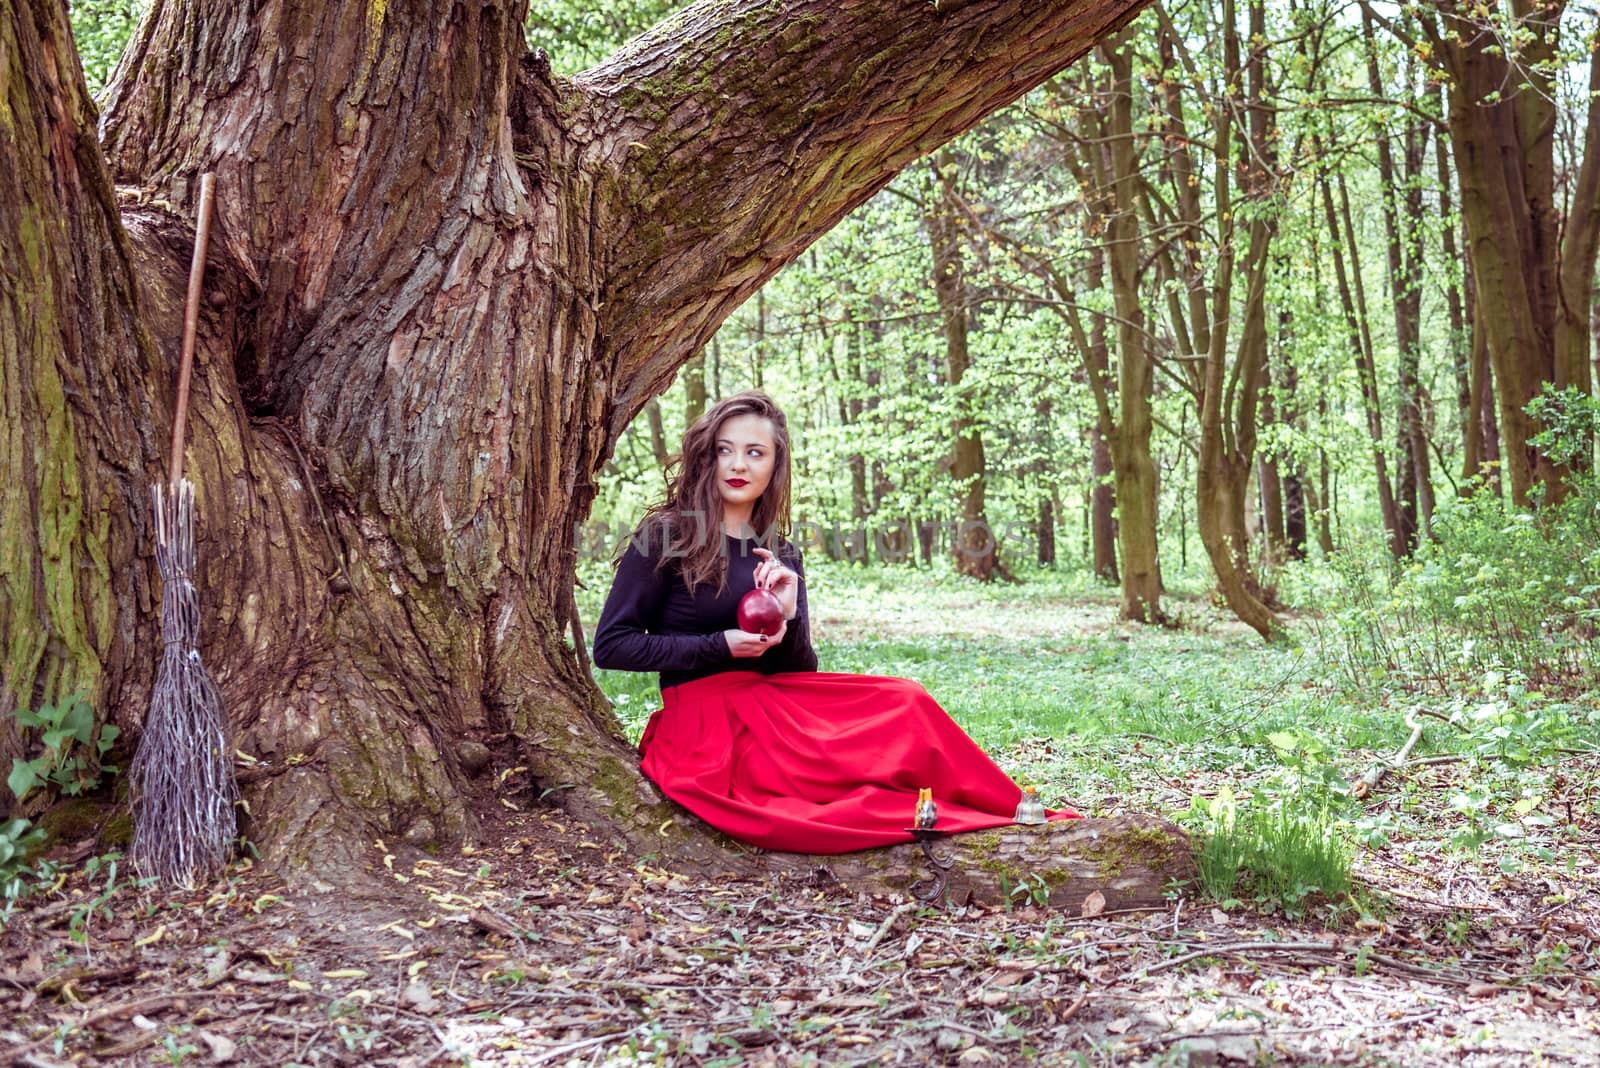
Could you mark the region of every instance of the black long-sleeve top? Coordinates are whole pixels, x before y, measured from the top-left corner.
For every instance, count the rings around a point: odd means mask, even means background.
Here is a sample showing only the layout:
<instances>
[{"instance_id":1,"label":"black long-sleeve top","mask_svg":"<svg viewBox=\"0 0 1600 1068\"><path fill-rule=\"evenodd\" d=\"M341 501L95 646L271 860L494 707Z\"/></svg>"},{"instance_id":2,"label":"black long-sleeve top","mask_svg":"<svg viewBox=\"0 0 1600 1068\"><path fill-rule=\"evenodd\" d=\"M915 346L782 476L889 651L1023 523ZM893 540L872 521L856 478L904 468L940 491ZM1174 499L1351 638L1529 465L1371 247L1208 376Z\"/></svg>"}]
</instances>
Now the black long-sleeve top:
<instances>
[{"instance_id":1,"label":"black long-sleeve top","mask_svg":"<svg viewBox=\"0 0 1600 1068\"><path fill-rule=\"evenodd\" d=\"M768 674L817 670L817 658L811 643L804 583L798 590L796 617L788 622L784 638L759 657L734 658L722 631L737 628L737 605L744 594L754 588L754 568L763 560L753 552L759 542L724 535L728 578L720 594L711 584L701 584L690 594L675 561L657 567L662 547L660 537L629 545L621 560L593 638L593 661L600 668L659 672L662 689L724 671L745 670ZM787 567L804 576L799 549L782 541L775 553Z\"/></svg>"}]
</instances>

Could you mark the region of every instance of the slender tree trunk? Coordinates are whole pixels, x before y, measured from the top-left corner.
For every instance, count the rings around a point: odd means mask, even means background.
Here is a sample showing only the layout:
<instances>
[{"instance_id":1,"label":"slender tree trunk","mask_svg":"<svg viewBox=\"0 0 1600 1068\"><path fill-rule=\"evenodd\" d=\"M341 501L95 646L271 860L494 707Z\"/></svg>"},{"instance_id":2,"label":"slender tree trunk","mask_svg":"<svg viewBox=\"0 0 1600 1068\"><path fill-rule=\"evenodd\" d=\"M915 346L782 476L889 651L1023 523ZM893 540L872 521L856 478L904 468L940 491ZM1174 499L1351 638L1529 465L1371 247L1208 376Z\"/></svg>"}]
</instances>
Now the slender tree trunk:
<instances>
[{"instance_id":1,"label":"slender tree trunk","mask_svg":"<svg viewBox=\"0 0 1600 1068\"><path fill-rule=\"evenodd\" d=\"M1096 577L1108 583L1119 583L1118 557L1117 553L1118 529L1115 514L1116 492L1114 485L1114 471L1110 449L1097 422L1088 427L1091 449L1090 523L1093 571Z\"/></svg>"},{"instance_id":2,"label":"slender tree trunk","mask_svg":"<svg viewBox=\"0 0 1600 1068\"><path fill-rule=\"evenodd\" d=\"M1466 305L1470 313L1468 327L1468 417L1465 431L1467 446L1463 470L1463 493L1471 493L1476 486L1485 485L1497 495L1502 493L1494 384L1485 330L1481 327L1481 316L1476 299L1476 276L1469 257L1466 263Z\"/></svg>"},{"instance_id":3,"label":"slender tree trunk","mask_svg":"<svg viewBox=\"0 0 1600 1068\"><path fill-rule=\"evenodd\" d=\"M1414 119L1407 123L1405 136L1406 152L1404 197L1398 206L1402 249L1402 287L1396 299L1396 324L1405 323L1405 333L1397 336L1399 344L1400 433L1412 467L1418 533L1431 537L1435 504L1431 472L1432 460L1427 432L1426 403L1421 380L1422 274L1422 230L1423 226L1422 169L1426 145L1426 130Z\"/></svg>"},{"instance_id":4,"label":"slender tree trunk","mask_svg":"<svg viewBox=\"0 0 1600 1068\"><path fill-rule=\"evenodd\" d=\"M1037 548L1037 561L1040 566L1052 567L1057 563L1056 542L1056 522L1053 498L1047 494L1038 497L1038 516L1036 528Z\"/></svg>"},{"instance_id":5,"label":"slender tree trunk","mask_svg":"<svg viewBox=\"0 0 1600 1068\"><path fill-rule=\"evenodd\" d=\"M1297 469L1282 477L1286 545L1289 558L1293 560L1307 559L1308 534L1306 489L1301 473Z\"/></svg>"},{"instance_id":6,"label":"slender tree trunk","mask_svg":"<svg viewBox=\"0 0 1600 1068\"><path fill-rule=\"evenodd\" d=\"M1408 554L1414 548L1419 530L1431 530L1433 503L1428 446L1424 429L1420 377L1421 319L1422 310L1421 261L1422 169L1426 146L1426 131L1413 115L1408 115L1401 138L1404 148L1403 170L1396 166L1391 136L1383 130L1378 139L1378 159L1390 286L1398 359L1400 402L1398 424L1399 450L1397 507ZM1369 12L1363 12L1363 22L1369 85L1376 97L1385 95L1384 81L1379 70L1374 24ZM1406 81L1409 88L1416 80L1412 60L1407 60Z\"/></svg>"},{"instance_id":7,"label":"slender tree trunk","mask_svg":"<svg viewBox=\"0 0 1600 1068\"><path fill-rule=\"evenodd\" d=\"M1285 545L1288 557L1294 560L1306 560L1308 543L1308 516L1303 463L1292 452L1287 461L1287 469L1282 476L1282 489ZM1282 361L1283 373L1283 423L1297 430L1304 431L1304 409L1299 396L1299 371L1291 358Z\"/></svg>"},{"instance_id":8,"label":"slender tree trunk","mask_svg":"<svg viewBox=\"0 0 1600 1068\"><path fill-rule=\"evenodd\" d=\"M1368 432L1373 444L1373 457L1381 514L1392 554L1399 558L1405 555L1406 545L1385 458L1381 413L1368 337L1363 331L1364 303L1357 303L1351 281L1353 277L1359 286L1359 261L1352 257L1347 274L1344 250L1355 251L1352 234L1348 231L1334 205L1330 180L1324 175L1321 180L1321 189L1337 283L1347 328L1348 342L1356 362ZM1342 218L1348 222L1347 210Z\"/></svg>"},{"instance_id":9,"label":"slender tree trunk","mask_svg":"<svg viewBox=\"0 0 1600 1068\"><path fill-rule=\"evenodd\" d=\"M1160 582L1156 536L1159 498L1157 474L1150 447L1153 424L1150 406L1153 368L1148 352L1141 291L1140 237L1138 224L1139 152L1133 137L1133 90L1131 42L1125 34L1102 45L1101 54L1112 76L1106 132L1110 140L1096 160L1103 164L1100 188L1109 191L1111 204L1105 232L1106 257L1116 311L1118 416L1107 438L1116 479L1117 536L1123 580L1123 617L1148 622L1160 620Z\"/></svg>"},{"instance_id":10,"label":"slender tree trunk","mask_svg":"<svg viewBox=\"0 0 1600 1068\"><path fill-rule=\"evenodd\" d=\"M218 206L192 403L187 468L197 484L203 649L246 751L265 765L249 792L252 840L272 859L356 872L373 837L444 843L470 827L462 739L504 740L502 791L551 795L610 839L689 865L724 870L738 861L659 800L605 702L564 640L578 527L618 435L737 305L903 167L1046 78L1131 16L1137 4L982 0L953 9L914 4L703 4L568 82L525 49L521 5L189 0L153 5L107 94L103 158L60 5L27 0L0 11L5 196L0 198L0 381L30 385L6 390L0 469L30 492L5 512L0 610L5 709L79 692L136 736L158 648L147 485L159 475L190 235L184 219L202 171L218 173ZM111 180L141 192L119 212Z\"/></svg>"},{"instance_id":11,"label":"slender tree trunk","mask_svg":"<svg viewBox=\"0 0 1600 1068\"><path fill-rule=\"evenodd\" d=\"M1331 465L1327 449L1319 449L1319 460L1317 506L1317 529L1319 546L1325 559L1334 553L1336 545L1333 535L1332 517L1334 506L1330 473ZM1319 400L1319 417L1326 419L1326 404L1325 400Z\"/></svg>"},{"instance_id":12,"label":"slender tree trunk","mask_svg":"<svg viewBox=\"0 0 1600 1068\"><path fill-rule=\"evenodd\" d=\"M1480 464L1477 473L1481 473L1497 497L1504 494L1503 466L1500 442L1497 398L1486 330L1479 325L1479 316L1474 315L1472 329L1472 387L1480 441Z\"/></svg>"},{"instance_id":13,"label":"slender tree trunk","mask_svg":"<svg viewBox=\"0 0 1600 1068\"><path fill-rule=\"evenodd\" d=\"M1085 551L1098 575L1120 580L1122 597L1121 618L1149 622L1162 620L1157 530L1158 490L1150 449L1152 377L1140 311L1137 205L1137 147L1133 138L1129 46L1125 36L1105 50L1113 79L1106 107L1080 111L1084 137L1061 140L1062 157L1085 191L1084 223L1089 250L1086 285L1101 289L1110 263L1119 349L1114 376L1104 314L1082 315L1071 275L1035 252L1033 245L989 226L986 232L1010 250L1020 265L1049 288L1053 307L1068 325L1095 408L1096 426L1089 434L1094 482L1085 500Z\"/></svg>"},{"instance_id":14,"label":"slender tree trunk","mask_svg":"<svg viewBox=\"0 0 1600 1068\"><path fill-rule=\"evenodd\" d=\"M953 190L955 163L952 153L943 150L933 164L933 202L925 219L933 255L934 283L945 347L946 381L956 397L957 413L951 428L953 440L951 475L960 501L954 545L957 573L989 582L995 576L997 543L985 515L985 458L983 440L960 385L971 362L968 340L969 314L959 215Z\"/></svg>"},{"instance_id":15,"label":"slender tree trunk","mask_svg":"<svg viewBox=\"0 0 1600 1068\"><path fill-rule=\"evenodd\" d=\"M662 412L659 400L653 399L645 406L653 456L658 467L665 469L670 459L670 454L664 429Z\"/></svg>"},{"instance_id":16,"label":"slender tree trunk","mask_svg":"<svg viewBox=\"0 0 1600 1068\"><path fill-rule=\"evenodd\" d=\"M1290 557L1285 512L1285 486L1276 461L1264 451L1258 458L1256 475L1259 488L1263 530L1267 548L1267 563L1274 567ZM1261 421L1264 426L1270 427L1275 421L1275 409L1269 373L1263 371Z\"/></svg>"},{"instance_id":17,"label":"slender tree trunk","mask_svg":"<svg viewBox=\"0 0 1600 1068\"><path fill-rule=\"evenodd\" d=\"M708 402L706 367L706 347L702 346L684 365L683 378L685 385L685 427L692 426L705 412Z\"/></svg>"},{"instance_id":18,"label":"slender tree trunk","mask_svg":"<svg viewBox=\"0 0 1600 1068\"><path fill-rule=\"evenodd\" d=\"M1030 465L1027 474L1035 487L1036 515L1034 530L1037 563L1041 566L1053 566L1056 561L1056 530L1057 518L1053 495L1058 473L1062 469L1054 431L1054 404L1049 394L1042 394L1035 404L1035 431L1038 441L1037 459Z\"/></svg>"},{"instance_id":19,"label":"slender tree trunk","mask_svg":"<svg viewBox=\"0 0 1600 1068\"><path fill-rule=\"evenodd\" d=\"M1242 87L1244 109L1248 122L1236 147L1232 101L1219 101L1216 110L1214 191L1219 214L1218 255L1212 275L1209 335L1200 391L1200 453L1197 468L1197 511L1200 533L1223 594L1234 614L1268 640L1282 635L1282 623L1266 603L1250 569L1246 503L1256 444L1258 403L1266 360L1266 272L1270 245L1275 229L1271 199L1275 194L1275 132L1263 78L1264 12L1258 0L1248 4L1251 51L1246 66L1241 64L1234 0L1225 0L1221 17L1227 85L1236 93ZM1244 314L1233 361L1228 358L1235 279L1235 247L1242 236L1246 244L1242 273ZM1232 174L1236 166L1241 175L1240 194L1257 203L1242 233L1237 229Z\"/></svg>"},{"instance_id":20,"label":"slender tree trunk","mask_svg":"<svg viewBox=\"0 0 1600 1068\"><path fill-rule=\"evenodd\" d=\"M1115 463L1108 441L1108 433L1116 432L1116 422L1111 413L1111 359L1104 315L1094 315L1090 321L1087 333L1087 344L1082 353L1082 373L1074 377L1089 384L1091 393L1096 397L1095 419L1085 430L1090 443L1089 542L1093 572L1098 579L1109 583L1122 583L1122 576L1118 564L1119 529L1116 514L1117 497L1122 480L1117 477ZM1097 245L1090 250L1088 271L1090 287L1099 289L1104 283L1104 248ZM1142 618L1143 604L1123 586L1123 619ZM1075 310L1068 320L1082 327Z\"/></svg>"},{"instance_id":21,"label":"slender tree trunk","mask_svg":"<svg viewBox=\"0 0 1600 1068\"><path fill-rule=\"evenodd\" d=\"M1463 260L1460 250L1466 243L1457 241L1458 222L1452 218L1454 178L1447 137L1442 133L1434 138L1436 178L1442 227L1441 238L1443 256L1447 272L1453 272L1459 264L1462 273L1461 284L1447 283L1445 290L1449 329L1448 349L1457 387L1457 408L1462 437L1462 492L1469 492L1469 482L1477 476L1481 457L1481 434L1473 390L1472 340L1468 321L1470 298L1464 301L1463 292L1470 294L1470 264ZM1443 89L1434 81L1432 93L1436 108L1441 114L1444 110Z\"/></svg>"},{"instance_id":22,"label":"slender tree trunk","mask_svg":"<svg viewBox=\"0 0 1600 1068\"><path fill-rule=\"evenodd\" d=\"M1485 391L1491 388L1487 349L1477 322L1477 313L1473 303L1473 286L1471 265L1469 259L1464 262L1467 315L1465 346L1458 358L1458 385L1463 437L1462 494L1470 494L1490 474L1485 468L1483 414L1485 410Z\"/></svg>"},{"instance_id":23,"label":"slender tree trunk","mask_svg":"<svg viewBox=\"0 0 1600 1068\"><path fill-rule=\"evenodd\" d=\"M1597 249L1600 245L1600 30L1595 30L1589 42L1591 53L1588 90L1588 108L1582 128L1585 148L1567 207L1559 265L1559 296L1555 338L1555 386L1574 389L1584 396L1594 396L1594 377L1591 365L1591 322L1595 296L1595 268ZM1574 467L1583 471L1592 467L1592 440L1589 448L1580 449Z\"/></svg>"},{"instance_id":24,"label":"slender tree trunk","mask_svg":"<svg viewBox=\"0 0 1600 1068\"><path fill-rule=\"evenodd\" d=\"M851 322L849 339L850 359L846 362L849 374L848 399L843 402L844 427L858 427L866 405L860 395L860 383L863 360L861 335L863 326L858 322ZM859 522L865 521L872 513L868 479L868 467L865 454L857 450L846 458L851 477L852 517ZM852 440L861 441L861 436L858 430L851 433Z\"/></svg>"}]
</instances>

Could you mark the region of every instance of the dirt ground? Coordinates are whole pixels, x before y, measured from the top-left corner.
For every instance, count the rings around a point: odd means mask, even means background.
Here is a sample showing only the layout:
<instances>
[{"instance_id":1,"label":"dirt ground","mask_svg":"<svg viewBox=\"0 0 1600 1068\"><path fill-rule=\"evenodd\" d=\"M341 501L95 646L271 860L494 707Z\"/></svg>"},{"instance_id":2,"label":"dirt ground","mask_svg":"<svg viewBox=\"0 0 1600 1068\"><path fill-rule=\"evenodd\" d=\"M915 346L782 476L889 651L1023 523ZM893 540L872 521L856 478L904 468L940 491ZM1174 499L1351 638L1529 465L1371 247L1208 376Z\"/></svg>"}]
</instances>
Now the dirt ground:
<instances>
[{"instance_id":1,"label":"dirt ground","mask_svg":"<svg viewBox=\"0 0 1600 1068\"><path fill-rule=\"evenodd\" d=\"M1359 856L1359 878L1390 902L1381 919L1337 930L1284 924L1183 899L1157 911L1075 918L1028 907L994 911L858 896L818 876L816 883L695 882L632 860L553 811L507 812L463 855L433 858L373 842L366 873L347 873L345 889L294 893L261 869L239 867L224 882L188 896L138 888L105 870L73 873L50 892L27 899L0 937L0 1039L7 1064L539 1065L1218 1064L1592 1065L1600 1062L1600 951L1592 856L1570 874L1485 881L1450 865L1424 865L1396 849Z\"/></svg>"}]
</instances>

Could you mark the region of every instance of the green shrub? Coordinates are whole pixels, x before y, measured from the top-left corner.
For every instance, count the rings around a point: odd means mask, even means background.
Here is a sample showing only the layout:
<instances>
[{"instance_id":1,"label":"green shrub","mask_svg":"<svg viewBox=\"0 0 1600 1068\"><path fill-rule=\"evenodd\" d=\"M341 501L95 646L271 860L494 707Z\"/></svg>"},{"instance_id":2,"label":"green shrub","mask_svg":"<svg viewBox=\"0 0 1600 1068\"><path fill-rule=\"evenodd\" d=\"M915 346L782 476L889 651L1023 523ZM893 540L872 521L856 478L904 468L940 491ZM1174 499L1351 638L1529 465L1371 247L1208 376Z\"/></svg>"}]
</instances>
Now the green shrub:
<instances>
[{"instance_id":1,"label":"green shrub","mask_svg":"<svg viewBox=\"0 0 1600 1068\"><path fill-rule=\"evenodd\" d=\"M1522 510L1487 492L1442 503L1434 522L1435 539L1421 542L1411 560L1397 566L1378 544L1344 552L1330 561L1319 587L1321 615L1315 624L1324 652L1339 662L1344 680L1361 690L1392 678L1403 684L1450 688L1464 679L1516 675L1535 685L1570 690L1590 688L1597 680L1596 639L1600 623L1600 479L1578 478L1567 501L1535 511Z\"/></svg>"},{"instance_id":2,"label":"green shrub","mask_svg":"<svg viewBox=\"0 0 1600 1068\"><path fill-rule=\"evenodd\" d=\"M44 843L46 836L44 829L33 827L27 819L15 818L0 823L0 901L9 902L21 896L26 888L26 878L32 874L31 858Z\"/></svg>"},{"instance_id":3,"label":"green shrub","mask_svg":"<svg viewBox=\"0 0 1600 1068\"><path fill-rule=\"evenodd\" d=\"M96 733L93 711L80 696L74 696L54 705L43 705L38 710L18 709L14 714L19 726L39 730L44 752L30 759L14 758L6 784L19 802L37 789L52 788L59 793L74 796L97 787L102 773L118 770L101 763L121 732L115 725L105 724Z\"/></svg>"}]
</instances>

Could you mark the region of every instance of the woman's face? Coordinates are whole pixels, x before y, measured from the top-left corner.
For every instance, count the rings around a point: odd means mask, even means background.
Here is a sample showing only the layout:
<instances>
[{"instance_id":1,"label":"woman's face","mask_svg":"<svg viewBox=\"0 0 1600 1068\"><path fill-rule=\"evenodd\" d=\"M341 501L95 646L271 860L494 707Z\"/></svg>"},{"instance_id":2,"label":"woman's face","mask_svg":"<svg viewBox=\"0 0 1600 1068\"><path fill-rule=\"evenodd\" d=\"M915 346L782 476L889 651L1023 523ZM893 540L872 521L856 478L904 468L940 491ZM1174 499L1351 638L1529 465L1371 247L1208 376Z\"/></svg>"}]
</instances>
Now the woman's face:
<instances>
[{"instance_id":1,"label":"woman's face","mask_svg":"<svg viewBox=\"0 0 1600 1068\"><path fill-rule=\"evenodd\" d=\"M769 419L752 413L727 418L717 430L715 444L718 490L723 504L752 508L771 482L776 460L773 427Z\"/></svg>"}]
</instances>

